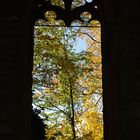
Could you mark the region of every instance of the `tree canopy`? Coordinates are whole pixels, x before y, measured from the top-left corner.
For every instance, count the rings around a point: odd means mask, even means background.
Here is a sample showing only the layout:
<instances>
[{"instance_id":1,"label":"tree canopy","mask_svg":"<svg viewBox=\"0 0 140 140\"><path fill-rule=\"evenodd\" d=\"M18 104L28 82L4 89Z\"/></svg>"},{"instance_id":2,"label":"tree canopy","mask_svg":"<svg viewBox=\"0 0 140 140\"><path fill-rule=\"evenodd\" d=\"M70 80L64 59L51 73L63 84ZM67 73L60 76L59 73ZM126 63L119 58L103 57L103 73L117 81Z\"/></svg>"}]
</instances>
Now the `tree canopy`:
<instances>
[{"instance_id":1,"label":"tree canopy","mask_svg":"<svg viewBox=\"0 0 140 140\"><path fill-rule=\"evenodd\" d=\"M102 98L102 86L101 53L100 30L100 24L96 21L92 21L93 27L58 27L40 26L40 24L44 24L44 21L38 21L36 26L34 28L34 57L33 80L33 107L37 109L41 110L40 115L43 118L46 125L46 140L101 140L103 139ZM50 21L54 23L53 19Z\"/></svg>"}]
</instances>

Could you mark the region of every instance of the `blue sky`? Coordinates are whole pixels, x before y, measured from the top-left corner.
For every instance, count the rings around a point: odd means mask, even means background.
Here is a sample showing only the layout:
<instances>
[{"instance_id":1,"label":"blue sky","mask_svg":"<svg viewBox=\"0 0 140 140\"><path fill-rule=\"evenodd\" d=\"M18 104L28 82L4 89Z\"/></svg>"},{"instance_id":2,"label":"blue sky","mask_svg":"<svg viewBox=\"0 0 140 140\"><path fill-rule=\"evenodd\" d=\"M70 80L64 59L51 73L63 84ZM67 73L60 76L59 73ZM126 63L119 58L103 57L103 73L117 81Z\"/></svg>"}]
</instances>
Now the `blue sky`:
<instances>
[{"instance_id":1,"label":"blue sky","mask_svg":"<svg viewBox=\"0 0 140 140\"><path fill-rule=\"evenodd\" d=\"M82 38L77 37L75 42L74 45L73 50L74 48L75 52L80 53L81 51L85 51L87 47L87 43L86 43L85 39L80 39Z\"/></svg>"}]
</instances>

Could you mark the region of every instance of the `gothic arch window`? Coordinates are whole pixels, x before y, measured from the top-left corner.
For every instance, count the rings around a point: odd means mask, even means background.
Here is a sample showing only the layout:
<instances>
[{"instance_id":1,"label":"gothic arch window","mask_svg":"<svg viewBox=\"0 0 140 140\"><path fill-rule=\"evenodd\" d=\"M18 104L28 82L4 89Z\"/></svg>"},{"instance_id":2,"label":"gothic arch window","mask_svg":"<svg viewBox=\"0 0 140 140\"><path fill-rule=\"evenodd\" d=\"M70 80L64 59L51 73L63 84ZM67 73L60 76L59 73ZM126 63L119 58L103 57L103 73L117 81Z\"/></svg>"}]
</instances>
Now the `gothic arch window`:
<instances>
[{"instance_id":1,"label":"gothic arch window","mask_svg":"<svg viewBox=\"0 0 140 140\"><path fill-rule=\"evenodd\" d=\"M102 93L102 67L101 44L101 12L99 0L38 0L36 3L36 8L34 32L34 57L33 80L33 107L43 119L46 124L46 137L49 139L70 139L75 140L76 138L83 139L90 139L92 138L103 139L103 134Z\"/></svg>"}]
</instances>

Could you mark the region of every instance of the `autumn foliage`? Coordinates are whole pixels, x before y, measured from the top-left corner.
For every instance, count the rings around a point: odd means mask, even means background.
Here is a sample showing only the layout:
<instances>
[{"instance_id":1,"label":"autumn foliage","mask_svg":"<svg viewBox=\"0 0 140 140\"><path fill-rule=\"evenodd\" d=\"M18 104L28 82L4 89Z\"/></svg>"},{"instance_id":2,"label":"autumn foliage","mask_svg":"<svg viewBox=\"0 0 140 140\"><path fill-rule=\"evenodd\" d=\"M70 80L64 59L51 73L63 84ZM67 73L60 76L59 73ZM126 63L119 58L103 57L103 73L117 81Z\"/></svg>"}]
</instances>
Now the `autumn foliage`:
<instances>
[{"instance_id":1,"label":"autumn foliage","mask_svg":"<svg viewBox=\"0 0 140 140\"><path fill-rule=\"evenodd\" d=\"M69 27L40 26L47 24L46 22L39 20L34 28L34 58L33 81L33 107L37 109L41 110L40 115L46 125L46 140L103 140L103 125L102 102L102 76L101 53L100 24L96 21L92 21L90 24L90 27ZM80 23L75 23L75 25L80 25ZM51 21L52 23L55 21Z\"/></svg>"}]
</instances>

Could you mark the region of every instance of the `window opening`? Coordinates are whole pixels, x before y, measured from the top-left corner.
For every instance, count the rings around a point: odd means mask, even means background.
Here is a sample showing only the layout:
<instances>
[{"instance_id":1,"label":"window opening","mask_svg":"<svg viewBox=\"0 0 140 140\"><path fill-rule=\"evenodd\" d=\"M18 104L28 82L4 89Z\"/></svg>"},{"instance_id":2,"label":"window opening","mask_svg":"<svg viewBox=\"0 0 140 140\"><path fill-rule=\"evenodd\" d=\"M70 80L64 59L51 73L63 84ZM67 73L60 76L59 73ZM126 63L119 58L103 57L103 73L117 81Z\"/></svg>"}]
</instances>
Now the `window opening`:
<instances>
[{"instance_id":1,"label":"window opening","mask_svg":"<svg viewBox=\"0 0 140 140\"><path fill-rule=\"evenodd\" d=\"M102 69L101 44L101 26L99 21L93 20L92 15L88 10L83 12L79 15L80 19L66 22L64 20L57 18L57 14L53 11L49 10L44 13L44 19L37 19L34 28L34 57L33 80L33 108L43 120L46 126L46 139L49 140L53 139L60 140L94 140L103 140L103 117L102 110L103 106L102 99ZM74 0L71 4L71 9L75 9L84 5L93 3L92 0L83 1L85 0ZM66 7L66 2L61 0L59 1L52 0L50 4L64 8ZM96 5L95 9L98 7Z\"/></svg>"}]
</instances>

